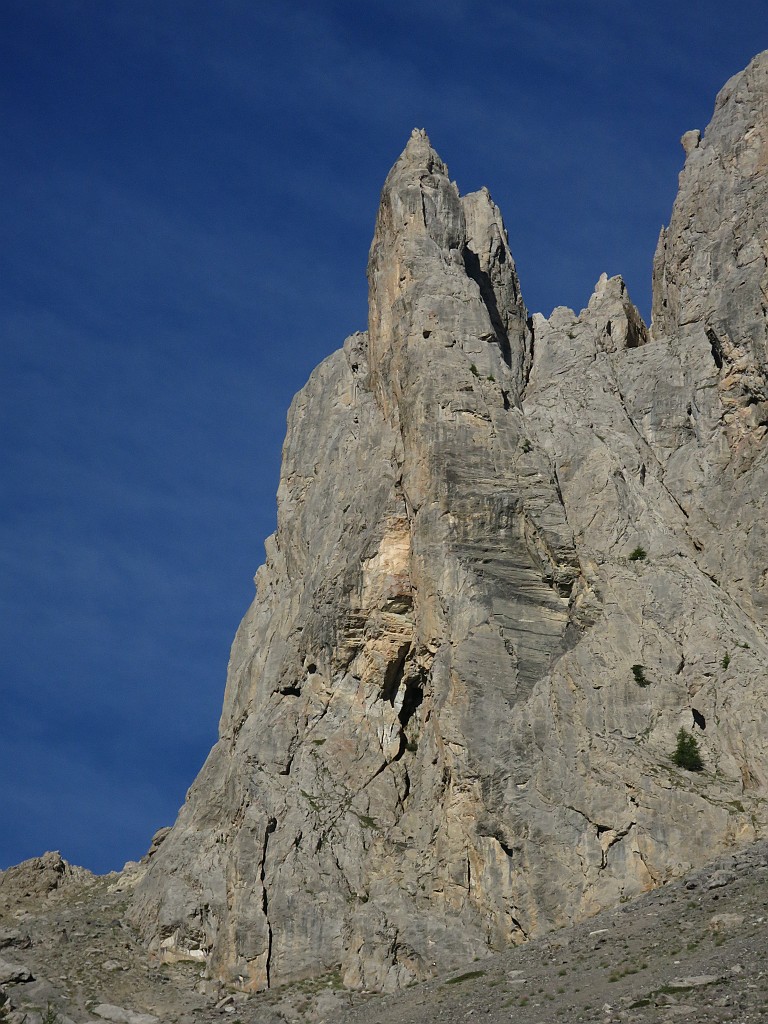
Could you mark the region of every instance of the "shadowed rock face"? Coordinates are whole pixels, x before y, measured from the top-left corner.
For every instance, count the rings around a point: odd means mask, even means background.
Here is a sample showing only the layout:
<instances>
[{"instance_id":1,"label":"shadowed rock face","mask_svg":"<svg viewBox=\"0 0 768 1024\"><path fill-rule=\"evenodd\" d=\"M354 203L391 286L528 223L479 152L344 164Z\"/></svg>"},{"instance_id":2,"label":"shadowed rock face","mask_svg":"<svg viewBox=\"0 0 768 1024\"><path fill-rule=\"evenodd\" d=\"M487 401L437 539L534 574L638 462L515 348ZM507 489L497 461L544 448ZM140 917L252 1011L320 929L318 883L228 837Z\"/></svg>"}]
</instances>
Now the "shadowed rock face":
<instances>
[{"instance_id":1,"label":"shadowed rock face","mask_svg":"<svg viewBox=\"0 0 768 1024\"><path fill-rule=\"evenodd\" d=\"M253 990L341 965L346 985L388 989L583 916L663 882L725 847L764 833L768 749L761 729L766 709L765 472L766 238L765 151L768 54L727 85L703 141L688 132L680 195L657 255L653 330L647 331L620 278L601 278L586 309L528 318L500 214L485 190L462 198L424 133L416 130L385 182L369 261L370 327L321 364L291 405L278 498L278 527L256 578L257 596L234 640L218 741L137 890L132 913L150 945L167 959L206 959L209 973ZM693 706L708 722L699 739L706 771L686 773L670 761L679 728L691 726Z\"/></svg>"}]
</instances>

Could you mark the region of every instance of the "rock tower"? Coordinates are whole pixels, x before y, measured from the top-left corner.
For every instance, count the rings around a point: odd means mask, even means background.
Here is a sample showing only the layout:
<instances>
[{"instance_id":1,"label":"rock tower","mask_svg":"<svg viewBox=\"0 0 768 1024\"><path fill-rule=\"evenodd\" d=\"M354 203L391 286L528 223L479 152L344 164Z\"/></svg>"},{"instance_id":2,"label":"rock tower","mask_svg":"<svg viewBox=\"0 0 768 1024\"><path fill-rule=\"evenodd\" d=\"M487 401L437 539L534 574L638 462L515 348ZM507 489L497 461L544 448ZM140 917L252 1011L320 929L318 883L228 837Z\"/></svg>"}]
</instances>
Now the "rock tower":
<instances>
[{"instance_id":1,"label":"rock tower","mask_svg":"<svg viewBox=\"0 0 768 1024\"><path fill-rule=\"evenodd\" d=\"M424 132L416 130L385 181L369 261L370 325L319 366L291 405L278 498L278 527L256 578L257 595L233 643L218 741L136 892L132 913L152 948L168 959L204 960L210 973L251 991L341 966L345 985L387 990L581 917L656 886L725 848L766 834L768 783L768 543L768 52L723 87L707 132L685 134L686 161L669 227L662 232L654 265L654 324L647 330L621 279L601 277L585 310L556 309L549 319L527 313L500 213L485 189L462 198ZM696 735L705 770L687 772L670 758L681 727Z\"/></svg>"}]
</instances>

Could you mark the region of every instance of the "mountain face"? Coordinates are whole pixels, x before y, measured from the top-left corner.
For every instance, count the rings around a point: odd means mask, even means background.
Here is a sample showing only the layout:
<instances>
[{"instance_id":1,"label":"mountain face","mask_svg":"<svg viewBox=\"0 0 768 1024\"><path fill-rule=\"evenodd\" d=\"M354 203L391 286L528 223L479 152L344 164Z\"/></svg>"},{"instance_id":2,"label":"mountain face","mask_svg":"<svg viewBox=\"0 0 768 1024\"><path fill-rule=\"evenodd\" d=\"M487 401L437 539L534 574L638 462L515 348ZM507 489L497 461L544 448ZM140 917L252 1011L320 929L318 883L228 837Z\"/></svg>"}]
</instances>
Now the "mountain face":
<instances>
[{"instance_id":1,"label":"mountain face","mask_svg":"<svg viewBox=\"0 0 768 1024\"><path fill-rule=\"evenodd\" d=\"M485 189L462 198L423 131L415 131L385 182L369 261L370 325L319 366L291 405L278 498L278 526L256 577L257 595L233 642L219 739L135 893L132 915L152 949L168 960L205 960L209 974L252 991L340 966L346 986L387 990L581 918L654 887L726 849L768 833L768 638L767 498L768 352L768 51L723 87L709 129L685 134L686 161L669 227L662 232L654 265L654 323L648 331L620 279L601 277L586 309L528 317L500 213ZM677 767L672 757L681 727L696 736L704 770Z\"/></svg>"}]
</instances>

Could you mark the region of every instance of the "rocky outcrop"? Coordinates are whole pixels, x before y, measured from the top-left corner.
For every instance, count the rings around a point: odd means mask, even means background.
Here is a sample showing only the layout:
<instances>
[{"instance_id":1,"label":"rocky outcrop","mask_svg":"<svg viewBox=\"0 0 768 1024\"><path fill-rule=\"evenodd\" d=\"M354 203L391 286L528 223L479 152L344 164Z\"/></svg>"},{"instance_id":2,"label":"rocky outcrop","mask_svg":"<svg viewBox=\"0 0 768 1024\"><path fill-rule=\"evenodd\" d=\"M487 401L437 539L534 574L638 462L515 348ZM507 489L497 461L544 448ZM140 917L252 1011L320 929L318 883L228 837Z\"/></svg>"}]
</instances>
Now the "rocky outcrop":
<instances>
[{"instance_id":1,"label":"rocky outcrop","mask_svg":"<svg viewBox=\"0 0 768 1024\"><path fill-rule=\"evenodd\" d=\"M704 139L688 134L680 194L657 255L653 328L647 331L620 278L601 278L586 309L528 318L501 217L486 190L462 198L424 133L416 130L385 182L369 261L370 327L321 364L291 406L278 499L278 526L232 649L219 739L137 888L132 914L153 950L166 959L204 960L208 973L251 991L340 966L347 986L388 989L581 917L659 884L725 847L764 834L768 747L763 736L768 645L764 634L765 342L766 197L764 179L768 54L727 85ZM695 729L706 770L685 772L670 758L680 728Z\"/></svg>"},{"instance_id":2,"label":"rocky outcrop","mask_svg":"<svg viewBox=\"0 0 768 1024\"><path fill-rule=\"evenodd\" d=\"M63 859L58 851L48 851L40 857L32 858L0 872L0 907L14 904L21 900L42 900L55 891L74 884L82 885L93 879L93 874L86 869L72 865Z\"/></svg>"}]
</instances>

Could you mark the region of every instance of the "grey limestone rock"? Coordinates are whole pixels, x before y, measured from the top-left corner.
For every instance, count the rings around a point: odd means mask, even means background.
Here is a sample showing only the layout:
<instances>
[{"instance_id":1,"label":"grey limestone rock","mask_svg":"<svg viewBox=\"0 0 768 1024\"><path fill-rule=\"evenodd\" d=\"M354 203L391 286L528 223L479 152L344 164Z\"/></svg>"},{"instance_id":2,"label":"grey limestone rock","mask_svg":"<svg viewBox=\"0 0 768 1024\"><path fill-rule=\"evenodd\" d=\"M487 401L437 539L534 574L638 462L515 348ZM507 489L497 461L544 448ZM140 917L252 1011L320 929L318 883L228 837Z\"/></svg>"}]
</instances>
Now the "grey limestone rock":
<instances>
[{"instance_id":1,"label":"grey limestone rock","mask_svg":"<svg viewBox=\"0 0 768 1024\"><path fill-rule=\"evenodd\" d=\"M72 884L89 882L94 876L85 869L70 864L63 859L58 851L48 851L40 857L33 858L0 872L0 903L10 903L20 899L42 900L58 889Z\"/></svg>"},{"instance_id":2,"label":"grey limestone rock","mask_svg":"<svg viewBox=\"0 0 768 1024\"><path fill-rule=\"evenodd\" d=\"M10 946L15 946L19 948L28 948L31 943L28 933L15 928L0 928L0 950L5 949Z\"/></svg>"},{"instance_id":3,"label":"grey limestone rock","mask_svg":"<svg viewBox=\"0 0 768 1024\"><path fill-rule=\"evenodd\" d=\"M0 985L5 985L23 983L29 982L33 980L32 972L24 965L13 963L4 959L0 959Z\"/></svg>"},{"instance_id":4,"label":"grey limestone rock","mask_svg":"<svg viewBox=\"0 0 768 1024\"><path fill-rule=\"evenodd\" d=\"M499 211L485 189L462 198L423 131L415 131L384 185L369 262L370 325L319 366L290 408L278 497L278 526L256 577L257 593L232 646L219 737L170 833L154 844L130 911L151 949L164 960L199 960L210 977L250 991L335 969L347 987L389 990L588 915L659 884L766 832L765 791L768 784L765 523L766 229L764 153L768 131L768 54L727 85L700 145L688 133L680 193L656 254L654 323L648 331L620 279L603 276L585 309L529 318ZM691 729L695 707L705 771L692 774L670 760L679 728Z\"/></svg>"},{"instance_id":5,"label":"grey limestone rock","mask_svg":"<svg viewBox=\"0 0 768 1024\"><path fill-rule=\"evenodd\" d=\"M766 51L726 84L717 97L714 115L697 148L689 149L669 227L661 233L654 263L653 335L658 341L659 355L642 382L638 377L630 399L640 426L652 438L660 431L671 435L664 438L664 477L689 518L691 533L706 550L701 562L751 615L765 626L768 615L768 576L765 565L766 536L765 437L768 430L768 318L768 236L765 228L768 192L768 55Z\"/></svg>"}]
</instances>

